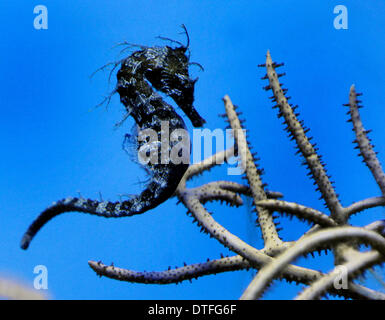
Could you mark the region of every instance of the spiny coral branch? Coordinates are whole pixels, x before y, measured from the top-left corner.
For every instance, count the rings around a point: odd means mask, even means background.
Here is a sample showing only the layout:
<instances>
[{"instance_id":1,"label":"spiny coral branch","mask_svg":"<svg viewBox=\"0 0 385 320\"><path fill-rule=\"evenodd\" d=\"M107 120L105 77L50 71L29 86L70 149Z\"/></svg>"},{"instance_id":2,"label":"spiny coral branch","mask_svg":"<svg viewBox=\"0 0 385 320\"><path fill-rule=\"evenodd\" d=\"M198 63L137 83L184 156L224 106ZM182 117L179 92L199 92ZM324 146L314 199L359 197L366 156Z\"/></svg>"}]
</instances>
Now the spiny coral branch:
<instances>
[{"instance_id":1,"label":"spiny coral branch","mask_svg":"<svg viewBox=\"0 0 385 320\"><path fill-rule=\"evenodd\" d=\"M88 262L89 266L100 276L104 276L116 280L136 283L153 284L176 284L198 278L204 276L213 275L231 271L246 270L253 268L249 262L239 255L228 257L195 264L187 265L178 268L161 271L138 271L121 268L112 265L108 266L100 262L92 261ZM324 276L321 272L303 268L290 266L282 272L282 278L289 282L308 284ZM362 286L351 283L349 290L337 290L333 288L329 289L331 294L347 298L358 299L367 299L373 295L372 291Z\"/></svg>"},{"instance_id":2,"label":"spiny coral branch","mask_svg":"<svg viewBox=\"0 0 385 320\"><path fill-rule=\"evenodd\" d=\"M108 266L100 262L90 261L88 263L91 268L99 275L122 281L151 284L162 284L179 283L186 280L198 279L198 277L231 271L235 271L250 268L250 264L240 256L238 255L231 257L226 257L201 263L192 264L177 268L163 271L154 271L150 272L144 271L140 272L126 269L119 268L114 266Z\"/></svg>"},{"instance_id":3,"label":"spiny coral branch","mask_svg":"<svg viewBox=\"0 0 385 320\"><path fill-rule=\"evenodd\" d=\"M274 100L278 104L276 105L279 109L279 116L284 116L284 122L287 126L287 130L295 141L300 151L304 158L313 178L315 181L322 196L334 219L338 222L342 209L336 193L317 152L313 145L310 142L306 134L308 130L304 128L303 124L298 120L293 108L288 104L288 99L285 95L285 90L282 89L278 79L279 77L275 70L277 64L273 63L269 52L268 50L266 61L267 77L269 81L269 85L265 88L266 90L271 89L274 95Z\"/></svg>"},{"instance_id":4,"label":"spiny coral branch","mask_svg":"<svg viewBox=\"0 0 385 320\"><path fill-rule=\"evenodd\" d=\"M257 201L267 199L267 196L264 190L264 186L262 182L258 171L254 162L254 158L249 149L246 138L234 107L229 97L227 94L224 98L226 113L236 141L239 155L240 156L242 165L246 172L246 176L249 183L255 207L258 214L258 222L261 228L262 235L265 245L265 249L273 252L282 246L282 242L278 235L271 213L267 210L257 205Z\"/></svg>"},{"instance_id":5,"label":"spiny coral branch","mask_svg":"<svg viewBox=\"0 0 385 320\"><path fill-rule=\"evenodd\" d=\"M178 191L178 197L188 209L190 214L195 218L198 223L206 232L232 251L237 253L249 262L253 268L259 269L262 266L272 261L268 255L253 247L231 233L217 222L214 219L206 210L195 195L192 189ZM290 272L293 279L302 279L305 275L303 274L307 272L303 268L294 266L289 266L287 271ZM309 275L310 279L315 275Z\"/></svg>"},{"instance_id":6,"label":"spiny coral branch","mask_svg":"<svg viewBox=\"0 0 385 320\"><path fill-rule=\"evenodd\" d=\"M200 202L198 198L194 193L194 190L187 189L189 190L178 191L178 197L181 201L188 209L192 216L198 221L199 225L203 227L205 231L215 238L226 247L242 256L256 266L260 267L265 259L265 255L236 236L231 233L217 222L213 218L210 213L206 211L206 210Z\"/></svg>"},{"instance_id":7,"label":"spiny coral branch","mask_svg":"<svg viewBox=\"0 0 385 320\"><path fill-rule=\"evenodd\" d=\"M201 186L202 188L208 186L215 189L220 189L230 191L234 193L237 193L248 196L252 196L251 193L249 186L230 181L221 180L219 181L211 182ZM279 192L266 190L265 192L268 199L273 199L282 198L283 194Z\"/></svg>"},{"instance_id":8,"label":"spiny coral branch","mask_svg":"<svg viewBox=\"0 0 385 320\"><path fill-rule=\"evenodd\" d=\"M385 198L383 197L371 197L373 198L368 198L354 203L349 206L350 207L345 208L345 213L347 217L367 209L381 206L385 206Z\"/></svg>"},{"instance_id":9,"label":"spiny coral branch","mask_svg":"<svg viewBox=\"0 0 385 320\"><path fill-rule=\"evenodd\" d=\"M373 266L376 264L383 263L383 256L374 250L369 252L363 252L365 253L357 252L355 254L356 256L345 264L336 266L331 272L317 280L308 287L301 293L296 297L296 300L306 300L317 299L328 290L341 275L341 273L345 273L344 276L351 281L360 274L364 270ZM381 300L385 300L385 294L372 290L366 292L371 296L367 297L371 299ZM352 283L348 283L348 287Z\"/></svg>"},{"instance_id":10,"label":"spiny coral branch","mask_svg":"<svg viewBox=\"0 0 385 320\"><path fill-rule=\"evenodd\" d=\"M382 294L382 293L371 289L364 286L359 285L352 282L351 283L350 281L348 290L353 292L357 295L356 299L363 300L385 300L385 298ZM336 290L337 289L331 288L330 289L331 292ZM342 290L337 290L340 291Z\"/></svg>"},{"instance_id":11,"label":"spiny coral branch","mask_svg":"<svg viewBox=\"0 0 385 320\"><path fill-rule=\"evenodd\" d=\"M268 200L261 200L256 203L260 206L274 211L282 212L287 214L291 214L302 220L304 220L325 227L337 226L337 224L330 218L326 215L319 211L296 203L280 200L266 199Z\"/></svg>"},{"instance_id":12,"label":"spiny coral branch","mask_svg":"<svg viewBox=\"0 0 385 320\"><path fill-rule=\"evenodd\" d=\"M370 140L367 135L368 131L364 129L358 109L360 100L357 100L357 96L361 94L356 93L354 84L350 87L349 100L349 104L348 104L350 111L351 121L353 124L353 128L355 132L356 138L355 142L357 143L360 151L360 154L363 158L364 163L367 165L381 190L382 194L385 195L385 175L382 168L381 164L377 157Z\"/></svg>"},{"instance_id":13,"label":"spiny coral branch","mask_svg":"<svg viewBox=\"0 0 385 320\"><path fill-rule=\"evenodd\" d=\"M195 195L200 201L203 204L208 201L218 200L222 201L226 201L228 203L232 205L239 206L243 204L241 197L237 194L233 192L220 187L215 183L210 183L212 184L207 184L197 188L191 189L195 194Z\"/></svg>"},{"instance_id":14,"label":"spiny coral branch","mask_svg":"<svg viewBox=\"0 0 385 320\"><path fill-rule=\"evenodd\" d=\"M231 147L227 149L217 153L210 157L209 157L198 163L190 165L185 174L181 182L182 184L189 180L193 177L211 169L214 166L223 164L226 160L234 156L234 147Z\"/></svg>"},{"instance_id":15,"label":"spiny coral branch","mask_svg":"<svg viewBox=\"0 0 385 320\"><path fill-rule=\"evenodd\" d=\"M276 258L276 260L271 264L262 269L253 280L240 298L248 300L259 298L263 293L267 287L268 283L276 277L283 268L300 256L306 253L314 251L317 248L335 243L342 240L344 241L353 239L355 241L360 241L361 243L370 244L372 247L380 252L384 259L385 253L385 238L377 233L363 228L342 226L344 227L329 228L316 232L304 237Z\"/></svg>"}]
</instances>

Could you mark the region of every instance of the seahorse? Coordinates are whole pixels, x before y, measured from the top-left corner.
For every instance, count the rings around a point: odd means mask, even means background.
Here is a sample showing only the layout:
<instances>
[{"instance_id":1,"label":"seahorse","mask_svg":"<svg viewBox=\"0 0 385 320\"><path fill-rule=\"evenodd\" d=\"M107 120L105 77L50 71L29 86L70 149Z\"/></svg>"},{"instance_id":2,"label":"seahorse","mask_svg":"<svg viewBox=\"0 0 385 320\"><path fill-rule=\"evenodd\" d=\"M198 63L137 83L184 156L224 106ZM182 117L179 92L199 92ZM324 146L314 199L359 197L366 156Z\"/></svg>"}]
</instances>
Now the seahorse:
<instances>
[{"instance_id":1,"label":"seahorse","mask_svg":"<svg viewBox=\"0 0 385 320\"><path fill-rule=\"evenodd\" d=\"M187 46L180 43L179 47L163 46L147 47L141 46L139 50L134 52L120 63L121 67L117 73L117 82L116 91L120 96L120 100L125 107L127 114L133 117L139 130L151 129L158 134L158 141L148 144L149 149L157 147L158 159L161 155L158 142L161 138L162 123L167 122L170 132L180 129L187 130L185 123L170 104L165 101L154 89L162 92L172 98L188 117L194 127L200 127L204 125L205 121L194 108L194 85L198 79L191 79L189 75L189 57L187 53L189 46L189 40L187 31L182 24L187 36ZM93 200L80 197L69 197L54 203L42 212L28 228L21 241L21 248L27 249L34 236L48 221L60 214L67 212L81 212L109 218L125 217L143 213L158 206L172 196L189 165L186 161L177 164L170 161L166 163L148 163L145 168L150 174L150 181L144 190L139 194L125 201L114 202ZM137 151L145 145L146 141L137 140ZM168 147L170 151L178 142L174 141L169 143Z\"/></svg>"}]
</instances>

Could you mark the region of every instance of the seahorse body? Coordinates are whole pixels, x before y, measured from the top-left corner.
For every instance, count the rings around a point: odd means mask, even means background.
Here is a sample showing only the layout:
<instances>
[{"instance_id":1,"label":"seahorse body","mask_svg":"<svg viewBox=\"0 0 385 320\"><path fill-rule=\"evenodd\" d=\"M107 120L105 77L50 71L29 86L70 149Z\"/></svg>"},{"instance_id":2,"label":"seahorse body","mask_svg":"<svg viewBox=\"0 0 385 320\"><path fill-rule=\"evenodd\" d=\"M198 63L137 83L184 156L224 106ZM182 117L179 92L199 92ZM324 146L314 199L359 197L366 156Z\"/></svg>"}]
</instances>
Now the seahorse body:
<instances>
[{"instance_id":1,"label":"seahorse body","mask_svg":"<svg viewBox=\"0 0 385 320\"><path fill-rule=\"evenodd\" d=\"M189 118L195 127L204 125L205 121L193 107L194 95L194 87L196 80L190 79L188 70L189 60L186 54L187 47L183 46L173 48L168 46L162 47L147 47L133 53L121 63L121 67L117 74L118 81L116 91L120 94L120 99L127 111L134 119L140 130L151 128L157 132L160 142L162 122L167 121L170 132L177 129L182 129L186 130L186 126L182 118L177 114L172 106L165 102L162 98L153 88L162 92L171 97ZM24 235L21 242L21 248L27 249L31 241L41 227L54 217L62 213L71 211L82 212L105 217L123 217L143 213L157 206L171 197L188 167L188 163L175 164L171 161L165 164L159 163L149 163L146 168L151 175L151 180L145 189L138 195L126 201L118 202L100 201L82 198L66 198L55 203L42 212L30 226ZM172 141L169 146L170 149L178 143ZM146 142L138 142L139 149Z\"/></svg>"}]
</instances>

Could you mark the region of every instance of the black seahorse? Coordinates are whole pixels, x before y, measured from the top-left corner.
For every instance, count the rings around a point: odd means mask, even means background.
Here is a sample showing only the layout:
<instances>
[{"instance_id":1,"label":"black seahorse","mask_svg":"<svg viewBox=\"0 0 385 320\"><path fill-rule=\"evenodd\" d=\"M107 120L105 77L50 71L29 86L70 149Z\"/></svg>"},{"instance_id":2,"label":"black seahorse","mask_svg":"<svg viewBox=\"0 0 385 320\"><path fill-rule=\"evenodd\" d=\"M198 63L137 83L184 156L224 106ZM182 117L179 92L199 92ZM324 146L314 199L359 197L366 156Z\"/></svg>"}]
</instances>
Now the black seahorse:
<instances>
[{"instance_id":1,"label":"black seahorse","mask_svg":"<svg viewBox=\"0 0 385 320\"><path fill-rule=\"evenodd\" d=\"M177 129L182 129L186 130L186 126L182 118L177 114L172 106L165 102L162 98L153 88L170 96L189 118L195 127L200 127L206 122L193 107L195 79L191 79L189 75L189 57L187 53L189 45L187 30L183 27L187 36L187 45L181 44L177 47L164 46L148 47L142 47L121 62L121 66L117 74L117 83L116 92L120 94L120 99L126 109L128 115L133 117L140 131L147 129L152 129L158 134L158 141L161 141L162 122L167 121L170 132ZM167 163L148 163L146 169L151 175L151 180L145 189L138 195L126 201L118 202L100 201L83 198L74 198L70 197L59 201L44 210L30 226L24 235L21 242L21 248L27 249L31 241L41 227L54 217L62 213L76 211L104 217L123 217L143 213L159 205L171 197L188 167L190 164L184 162L176 164L171 161ZM138 141L137 148L142 148L146 141ZM175 141L169 144L168 148L171 149L179 142ZM158 148L158 157L161 157L160 148Z\"/></svg>"}]
</instances>

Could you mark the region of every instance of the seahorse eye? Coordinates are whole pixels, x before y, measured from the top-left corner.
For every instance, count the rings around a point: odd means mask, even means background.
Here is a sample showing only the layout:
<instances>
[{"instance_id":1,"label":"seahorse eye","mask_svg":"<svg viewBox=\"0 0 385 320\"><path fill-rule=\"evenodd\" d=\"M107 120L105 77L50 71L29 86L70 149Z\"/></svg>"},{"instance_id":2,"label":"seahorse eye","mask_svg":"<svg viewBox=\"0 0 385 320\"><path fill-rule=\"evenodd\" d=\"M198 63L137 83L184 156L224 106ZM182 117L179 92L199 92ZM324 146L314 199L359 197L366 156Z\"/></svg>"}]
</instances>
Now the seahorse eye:
<instances>
[{"instance_id":1,"label":"seahorse eye","mask_svg":"<svg viewBox=\"0 0 385 320\"><path fill-rule=\"evenodd\" d=\"M188 57L187 59L186 55L181 55L180 58L180 62L181 60L182 64L187 64L188 62Z\"/></svg>"},{"instance_id":2,"label":"seahorse eye","mask_svg":"<svg viewBox=\"0 0 385 320\"><path fill-rule=\"evenodd\" d=\"M173 50L176 52L178 52L180 54L186 55L185 54L188 48L186 46L182 45L182 46L174 48Z\"/></svg>"},{"instance_id":3,"label":"seahorse eye","mask_svg":"<svg viewBox=\"0 0 385 320\"><path fill-rule=\"evenodd\" d=\"M188 61L185 55L182 56L174 56L170 57L169 62L169 66L171 71L172 70L175 72L184 73L188 73Z\"/></svg>"}]
</instances>

